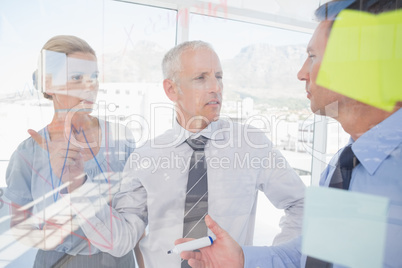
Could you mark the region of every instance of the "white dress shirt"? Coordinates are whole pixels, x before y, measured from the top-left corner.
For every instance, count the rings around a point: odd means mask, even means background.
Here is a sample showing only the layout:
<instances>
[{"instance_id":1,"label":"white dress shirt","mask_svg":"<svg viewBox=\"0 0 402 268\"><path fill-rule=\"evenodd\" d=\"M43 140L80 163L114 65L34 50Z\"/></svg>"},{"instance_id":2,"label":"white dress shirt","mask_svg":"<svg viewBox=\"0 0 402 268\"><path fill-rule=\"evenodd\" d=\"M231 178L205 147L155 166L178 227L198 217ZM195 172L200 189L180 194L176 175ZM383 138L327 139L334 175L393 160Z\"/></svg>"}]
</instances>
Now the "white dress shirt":
<instances>
[{"instance_id":1,"label":"white dress shirt","mask_svg":"<svg viewBox=\"0 0 402 268\"><path fill-rule=\"evenodd\" d=\"M177 122L173 128L134 151L127 162L123 174L123 179L120 191L114 197L112 205L113 209L108 210L106 206L98 206L98 210L88 209L85 214L90 220L81 220L81 227L92 243L102 250L117 256L122 256L133 248L147 227L146 236L141 240L140 245L146 267L180 267L180 255L168 255L167 251L174 247L174 241L183 236L183 223L189 162L193 151L185 142L186 137L202 135L210 139L205 148L207 164L208 188L208 214L241 245L252 245L253 239L258 190L262 191L277 208L285 210L285 215L280 224L282 229L275 239L273 244L287 241L299 235L301 230L305 186L280 153L260 130L250 126L220 120L210 124L207 128L196 134L186 131ZM86 203L85 199L92 195L88 189L87 197L82 196L75 201L78 203Z\"/></svg>"}]
</instances>

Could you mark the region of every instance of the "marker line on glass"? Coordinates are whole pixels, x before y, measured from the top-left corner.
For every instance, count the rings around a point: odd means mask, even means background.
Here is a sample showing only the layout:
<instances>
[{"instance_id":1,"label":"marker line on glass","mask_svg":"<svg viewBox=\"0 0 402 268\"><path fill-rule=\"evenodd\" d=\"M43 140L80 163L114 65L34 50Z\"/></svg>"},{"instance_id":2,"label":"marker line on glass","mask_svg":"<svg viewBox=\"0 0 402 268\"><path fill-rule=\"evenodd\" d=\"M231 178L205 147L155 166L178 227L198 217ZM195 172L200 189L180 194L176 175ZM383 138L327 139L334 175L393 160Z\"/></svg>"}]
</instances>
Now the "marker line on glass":
<instances>
[{"instance_id":1,"label":"marker line on glass","mask_svg":"<svg viewBox=\"0 0 402 268\"><path fill-rule=\"evenodd\" d=\"M179 254L183 251L190 251L198 249L209 246L213 244L213 240L210 236L206 236L208 237L205 237L197 239L191 241L176 245L175 247L167 252L167 254L171 254L174 253Z\"/></svg>"}]
</instances>

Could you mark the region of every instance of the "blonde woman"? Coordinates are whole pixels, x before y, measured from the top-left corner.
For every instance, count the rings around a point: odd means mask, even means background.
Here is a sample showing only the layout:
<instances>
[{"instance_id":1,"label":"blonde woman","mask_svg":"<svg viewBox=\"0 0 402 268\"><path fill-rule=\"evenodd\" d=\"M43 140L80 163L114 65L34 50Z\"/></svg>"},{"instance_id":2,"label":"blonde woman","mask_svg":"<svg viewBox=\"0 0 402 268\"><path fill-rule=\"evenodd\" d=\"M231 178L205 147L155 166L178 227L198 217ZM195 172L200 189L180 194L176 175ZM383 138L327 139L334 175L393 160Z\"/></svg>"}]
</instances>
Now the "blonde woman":
<instances>
[{"instance_id":1,"label":"blonde woman","mask_svg":"<svg viewBox=\"0 0 402 268\"><path fill-rule=\"evenodd\" d=\"M119 186L119 177L129 156L133 152L135 143L131 132L123 126L92 116L91 112L95 103L98 91L98 71L96 54L86 41L74 36L63 35L51 38L42 48L39 67L34 74L34 82L38 89L43 91L44 97L52 101L55 111L52 121L45 127L37 132L33 130L27 130L31 137L21 143L11 157L6 176L7 186L5 195L12 201L11 208L12 215L11 224L12 229L20 241L31 246L38 248L34 267L136 267L132 250L123 257L118 258L97 249L97 245L88 240L77 219L92 221L78 207L70 202L71 195L84 195L88 189L97 191L109 201ZM105 236L105 242L113 246L113 242ZM137 259L141 259L140 253L136 249ZM96 225L92 231L96 232Z\"/></svg>"}]
</instances>

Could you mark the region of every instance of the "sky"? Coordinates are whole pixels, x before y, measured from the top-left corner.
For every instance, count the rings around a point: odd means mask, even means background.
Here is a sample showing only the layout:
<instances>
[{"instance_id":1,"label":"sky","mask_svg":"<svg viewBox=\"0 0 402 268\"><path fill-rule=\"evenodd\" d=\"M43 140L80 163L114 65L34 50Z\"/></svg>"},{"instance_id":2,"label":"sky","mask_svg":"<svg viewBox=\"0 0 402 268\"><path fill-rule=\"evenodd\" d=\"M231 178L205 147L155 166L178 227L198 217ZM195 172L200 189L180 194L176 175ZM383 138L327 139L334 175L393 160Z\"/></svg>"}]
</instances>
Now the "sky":
<instances>
[{"instance_id":1,"label":"sky","mask_svg":"<svg viewBox=\"0 0 402 268\"><path fill-rule=\"evenodd\" d=\"M190 19L190 39L206 40L213 45L221 59L228 59L232 58L239 53L240 49L251 44L261 44L259 43L269 44L273 46L296 45L307 44L311 36L310 34L303 33L259 25L251 23L246 23L237 21L214 18L208 18L198 15L193 15Z\"/></svg>"},{"instance_id":2,"label":"sky","mask_svg":"<svg viewBox=\"0 0 402 268\"><path fill-rule=\"evenodd\" d=\"M175 25L176 11L110 0L100 1L96 0L0 0L0 97L13 92L19 92L30 86L32 73L36 69L39 52L44 43L52 36L62 34L69 34L78 36L86 40L97 52L98 56L104 53L120 53L127 49L131 49L136 42L143 40L151 41L157 43L162 49L167 50L175 44L176 23ZM195 15L190 17L190 39L201 39L212 43L222 60L234 57L245 46L257 43L268 43L274 45L297 44L303 44L308 42L309 34L297 33L265 26L221 19L212 19Z\"/></svg>"}]
</instances>

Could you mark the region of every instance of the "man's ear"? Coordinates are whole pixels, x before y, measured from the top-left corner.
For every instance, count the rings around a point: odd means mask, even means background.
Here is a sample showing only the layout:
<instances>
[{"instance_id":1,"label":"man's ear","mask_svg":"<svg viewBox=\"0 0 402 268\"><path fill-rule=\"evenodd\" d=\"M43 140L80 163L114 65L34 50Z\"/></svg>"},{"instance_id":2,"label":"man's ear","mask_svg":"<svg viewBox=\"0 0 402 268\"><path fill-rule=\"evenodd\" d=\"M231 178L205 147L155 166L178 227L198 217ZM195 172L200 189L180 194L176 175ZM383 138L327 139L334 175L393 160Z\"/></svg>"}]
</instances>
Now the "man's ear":
<instances>
[{"instance_id":1,"label":"man's ear","mask_svg":"<svg viewBox=\"0 0 402 268\"><path fill-rule=\"evenodd\" d=\"M177 86L175 82L169 79L165 79L163 82L163 85L166 96L173 102L176 102L177 98L178 90L177 91Z\"/></svg>"}]
</instances>

